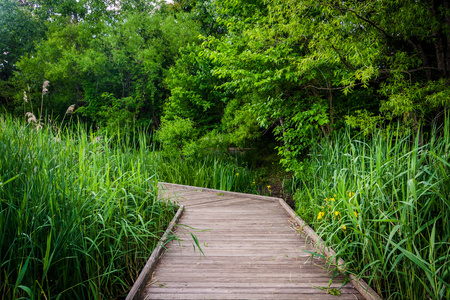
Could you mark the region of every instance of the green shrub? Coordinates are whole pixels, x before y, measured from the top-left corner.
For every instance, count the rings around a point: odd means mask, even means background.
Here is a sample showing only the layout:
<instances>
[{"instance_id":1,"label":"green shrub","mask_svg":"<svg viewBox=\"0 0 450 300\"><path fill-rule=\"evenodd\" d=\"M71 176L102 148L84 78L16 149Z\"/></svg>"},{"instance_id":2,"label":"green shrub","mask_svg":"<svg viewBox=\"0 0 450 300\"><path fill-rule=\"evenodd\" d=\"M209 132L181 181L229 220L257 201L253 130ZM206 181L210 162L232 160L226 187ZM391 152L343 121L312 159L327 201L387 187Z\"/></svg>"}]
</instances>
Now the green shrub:
<instances>
[{"instance_id":1,"label":"green shrub","mask_svg":"<svg viewBox=\"0 0 450 300\"><path fill-rule=\"evenodd\" d=\"M196 135L195 129L192 120L179 117L175 116L172 120L164 119L162 121L161 126L157 133L157 137L158 141L162 144L163 148L166 152L176 156L178 155L182 155L185 146L193 142Z\"/></svg>"}]
</instances>

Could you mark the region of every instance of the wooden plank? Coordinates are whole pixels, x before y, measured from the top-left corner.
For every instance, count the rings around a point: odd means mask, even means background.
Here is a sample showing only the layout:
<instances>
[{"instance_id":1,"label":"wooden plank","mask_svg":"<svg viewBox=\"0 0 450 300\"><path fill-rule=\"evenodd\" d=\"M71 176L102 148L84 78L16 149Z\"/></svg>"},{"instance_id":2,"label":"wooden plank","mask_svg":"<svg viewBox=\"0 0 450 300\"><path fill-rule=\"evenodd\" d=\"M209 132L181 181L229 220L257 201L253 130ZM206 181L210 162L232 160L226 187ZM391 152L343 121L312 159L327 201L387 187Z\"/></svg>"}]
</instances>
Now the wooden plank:
<instances>
[{"instance_id":1,"label":"wooden plank","mask_svg":"<svg viewBox=\"0 0 450 300\"><path fill-rule=\"evenodd\" d=\"M252 277L245 277L239 276L233 277L217 276L212 278L208 277L193 277L192 279L189 277L185 277L179 278L174 276L170 277L166 276L154 276L152 282L149 286L154 283L165 284L183 284L191 286L197 286L197 284L202 284L212 286L217 286L223 284L230 284L231 286L244 283L247 284L255 284L263 286L282 285L287 286L291 285L297 281L303 284L309 284L312 286L329 286L329 279L331 275L326 276L317 276L313 277L301 276L292 277L287 276L283 277L279 276L260 278L254 276ZM337 285L340 287L344 282L343 278L338 277L333 281L332 285ZM347 283L348 286L354 288L352 284ZM357 293L356 288L354 293Z\"/></svg>"},{"instance_id":2,"label":"wooden plank","mask_svg":"<svg viewBox=\"0 0 450 300\"><path fill-rule=\"evenodd\" d=\"M200 271L204 274L201 275L209 276L208 269L213 269L222 276L226 273L239 273L248 272L248 274L259 273L257 272L266 271L271 273L269 274L281 274L285 276L289 276L289 272L298 272L303 277L310 273L315 275L319 273L330 274L331 272L323 270L317 272L318 266L314 265L302 267L293 267L277 265L275 263L272 265L262 265L242 266L238 265L230 266L225 267L214 264L204 265L186 264L183 266L171 266L165 265L164 268L170 268L169 273L171 274L174 272L181 276L183 274L189 275L196 272ZM188 270L186 270L187 265L188 266L192 267ZM165 273L158 273L160 276ZM210 272L214 275L216 273Z\"/></svg>"},{"instance_id":3,"label":"wooden plank","mask_svg":"<svg viewBox=\"0 0 450 300\"><path fill-rule=\"evenodd\" d=\"M242 261L251 263L264 262L269 262L273 261L278 262L310 261L316 262L316 260L310 256L287 257L283 255L273 256L275 255L257 256L249 256L245 257L235 256L223 256L207 257L194 255L188 256L189 255L177 256L171 255L171 252L166 252L164 260L172 262L175 261L185 261L186 263L193 262L197 262L206 260L209 261L222 261L227 260L231 262L234 261Z\"/></svg>"},{"instance_id":4,"label":"wooden plank","mask_svg":"<svg viewBox=\"0 0 450 300\"><path fill-rule=\"evenodd\" d=\"M214 292L219 293L225 293L245 295L246 294L257 294L261 293L278 294L295 294L301 296L301 294L310 294L314 293L326 295L328 294L325 291L311 286L305 287L271 287L249 288L245 287L241 288L234 286L231 291L229 287L180 287L172 288L165 286L154 285L148 290L159 293L172 293L174 292L196 294L201 294ZM341 294L353 294L356 292L354 287L349 288L345 288L340 289Z\"/></svg>"},{"instance_id":5,"label":"wooden plank","mask_svg":"<svg viewBox=\"0 0 450 300\"><path fill-rule=\"evenodd\" d=\"M161 284L169 286L171 284L182 284L194 287L201 284L212 286L218 286L222 284L230 284L231 286L245 282L245 284L255 284L263 286L281 285L286 286L292 285L296 281L301 281L302 284L309 284L312 286L317 287L321 286L325 287L329 287L329 279L331 275L328 276L316 277L274 277L260 278L256 277L234 277L230 278L224 277L216 277L212 278L206 277L181 278L173 277L154 277L152 283ZM330 286L340 288L344 281L340 278L336 278L336 281ZM144 294L150 288L151 284L145 289ZM347 283L350 287L354 288L352 284ZM360 293L356 290L355 288L355 293Z\"/></svg>"},{"instance_id":6,"label":"wooden plank","mask_svg":"<svg viewBox=\"0 0 450 300\"><path fill-rule=\"evenodd\" d=\"M153 293L155 294L150 294L144 299L171 299L175 300L180 299L186 300L187 299L211 299L209 300L220 299L225 300L230 299L270 299L297 300L299 299L298 295L293 294L289 295L283 294L281 298L280 295L274 294L273 295L264 293L265 294L246 294L244 298L240 295L226 294L221 294L214 292L215 293L207 294L205 293L201 295L189 295L176 293L172 294L165 293L161 294ZM342 295L337 298L336 296L331 296L327 299L340 300L354 300L365 299L361 296L356 294L349 294L347 295ZM324 296L320 294L314 294L302 294L301 299L304 300L323 300Z\"/></svg>"},{"instance_id":7,"label":"wooden plank","mask_svg":"<svg viewBox=\"0 0 450 300\"><path fill-rule=\"evenodd\" d=\"M289 287L308 289L321 286L314 284L302 282L292 282L288 284L280 283L241 283L217 282L214 286L214 288L235 288L240 289L244 288L261 289L277 289ZM168 288L186 288L187 285L191 288L210 288L212 283L200 282L196 282L194 285L189 282L180 282L176 281L172 282L164 282L164 283L160 282L156 282L152 283L152 288L165 288L165 286ZM331 288L340 288L343 284L339 282L333 282L332 284L325 286ZM348 292L355 292L354 288L350 283L345 287ZM256 290L253 291L256 292Z\"/></svg>"},{"instance_id":8,"label":"wooden plank","mask_svg":"<svg viewBox=\"0 0 450 300\"><path fill-rule=\"evenodd\" d=\"M183 278L195 281L213 280L232 278L251 278L256 276L260 279L269 278L283 278L293 280L300 278L324 278L323 282L328 283L333 272L317 271L317 267L314 269L304 270L291 271L291 274L285 270L279 269L275 269L273 273L267 274L260 271L264 268L256 269L246 269L224 270L219 274L208 270L201 270L203 274L199 275L193 270L185 270L185 273L180 269L162 270L158 270L156 278L177 278L180 280Z\"/></svg>"},{"instance_id":9,"label":"wooden plank","mask_svg":"<svg viewBox=\"0 0 450 300\"><path fill-rule=\"evenodd\" d=\"M268 240L259 242L247 240L241 241L215 240L215 241L203 239L202 244L204 248L211 249L227 249L242 248L257 249L262 248L273 247L276 249L291 249L292 247L296 248L305 249L311 249L307 245L300 243L297 241L288 240L284 240L282 244L281 243ZM184 240L185 241L180 242L179 246L184 248L192 245L192 243Z\"/></svg>"},{"instance_id":10,"label":"wooden plank","mask_svg":"<svg viewBox=\"0 0 450 300\"><path fill-rule=\"evenodd\" d=\"M169 224L167 229L160 240L157 246L152 253L149 259L131 289L126 298L126 300L131 300L138 299L144 287L154 270L158 261L160 255L166 242L174 227L180 218L184 210L184 206L180 206L176 214Z\"/></svg>"}]
</instances>

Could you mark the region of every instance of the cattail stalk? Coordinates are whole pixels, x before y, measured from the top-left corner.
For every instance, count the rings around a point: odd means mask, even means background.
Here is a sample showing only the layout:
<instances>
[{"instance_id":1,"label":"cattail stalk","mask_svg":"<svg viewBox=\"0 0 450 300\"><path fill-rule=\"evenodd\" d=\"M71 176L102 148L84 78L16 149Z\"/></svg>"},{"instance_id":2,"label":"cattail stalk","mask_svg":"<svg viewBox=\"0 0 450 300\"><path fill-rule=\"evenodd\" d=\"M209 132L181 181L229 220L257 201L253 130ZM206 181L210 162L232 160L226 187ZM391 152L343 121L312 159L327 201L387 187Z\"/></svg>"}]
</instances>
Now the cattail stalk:
<instances>
[{"instance_id":1,"label":"cattail stalk","mask_svg":"<svg viewBox=\"0 0 450 300\"><path fill-rule=\"evenodd\" d=\"M47 79L46 81L44 81L42 88L42 94L41 105L41 109L39 113L39 120L42 120L43 101L44 95L48 94L48 88L50 83Z\"/></svg>"},{"instance_id":2,"label":"cattail stalk","mask_svg":"<svg viewBox=\"0 0 450 300\"><path fill-rule=\"evenodd\" d=\"M28 95L31 95L31 89L28 83L27 85L28 91ZM32 100L30 96L29 103L30 101L31 112L33 112ZM28 97L27 95L27 99L28 101Z\"/></svg>"},{"instance_id":3,"label":"cattail stalk","mask_svg":"<svg viewBox=\"0 0 450 300\"><path fill-rule=\"evenodd\" d=\"M66 112L62 120L60 127L58 131L57 136L58 137L62 127L64 121L67 114L71 114L73 113L75 108L75 104L71 104L73 105L70 105L66 111Z\"/></svg>"},{"instance_id":4,"label":"cattail stalk","mask_svg":"<svg viewBox=\"0 0 450 300\"><path fill-rule=\"evenodd\" d=\"M23 91L23 96L24 94L23 98L24 102L23 105L24 111L24 115L26 114L25 105L25 103L29 103L28 102L26 91Z\"/></svg>"}]
</instances>

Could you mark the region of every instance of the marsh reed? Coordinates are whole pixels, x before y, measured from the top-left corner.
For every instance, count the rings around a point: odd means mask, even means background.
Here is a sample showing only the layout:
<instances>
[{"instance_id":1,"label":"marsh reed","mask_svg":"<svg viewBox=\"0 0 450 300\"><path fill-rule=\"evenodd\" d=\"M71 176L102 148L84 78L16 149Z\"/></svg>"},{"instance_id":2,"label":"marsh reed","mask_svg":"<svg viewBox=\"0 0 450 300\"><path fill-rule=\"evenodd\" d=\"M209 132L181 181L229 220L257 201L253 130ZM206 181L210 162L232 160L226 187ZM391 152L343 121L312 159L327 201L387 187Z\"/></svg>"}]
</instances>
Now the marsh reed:
<instances>
[{"instance_id":1,"label":"marsh reed","mask_svg":"<svg viewBox=\"0 0 450 300\"><path fill-rule=\"evenodd\" d=\"M354 272L365 279L384 299L450 299L450 119L446 118L445 124L429 133L425 143L421 144L414 134L402 135L398 129L379 131L370 136L362 136L352 137L349 130L315 147L310 157L310 176L302 178L303 182L297 195L298 213L310 223L328 244L336 250L338 256L343 258Z\"/></svg>"},{"instance_id":2,"label":"marsh reed","mask_svg":"<svg viewBox=\"0 0 450 300\"><path fill-rule=\"evenodd\" d=\"M79 126L70 130L63 130L59 135L48 126L36 132L32 124L26 126L6 116L0 116L0 299L114 299L127 292L151 253L162 233L171 219L175 209L170 203L156 201L157 193L155 189L156 177L153 169L148 167L138 153L121 145L120 139L106 138L100 139L98 135Z\"/></svg>"}]
</instances>

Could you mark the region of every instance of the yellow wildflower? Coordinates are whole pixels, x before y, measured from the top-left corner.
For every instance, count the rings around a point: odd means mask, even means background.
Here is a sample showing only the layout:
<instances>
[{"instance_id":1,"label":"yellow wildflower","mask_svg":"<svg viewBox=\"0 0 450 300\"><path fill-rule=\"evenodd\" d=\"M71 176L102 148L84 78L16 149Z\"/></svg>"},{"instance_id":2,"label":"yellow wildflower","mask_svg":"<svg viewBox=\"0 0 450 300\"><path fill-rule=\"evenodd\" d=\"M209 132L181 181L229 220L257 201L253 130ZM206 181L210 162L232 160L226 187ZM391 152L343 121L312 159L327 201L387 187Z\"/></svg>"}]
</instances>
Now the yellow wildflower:
<instances>
[{"instance_id":1,"label":"yellow wildflower","mask_svg":"<svg viewBox=\"0 0 450 300\"><path fill-rule=\"evenodd\" d=\"M348 191L348 196L351 197L355 195L355 193L349 192Z\"/></svg>"},{"instance_id":2,"label":"yellow wildflower","mask_svg":"<svg viewBox=\"0 0 450 300\"><path fill-rule=\"evenodd\" d=\"M335 211L335 216L338 216L339 215L339 211Z\"/></svg>"},{"instance_id":3,"label":"yellow wildflower","mask_svg":"<svg viewBox=\"0 0 450 300\"><path fill-rule=\"evenodd\" d=\"M323 212L319 212L317 219L318 220L319 220L326 214Z\"/></svg>"},{"instance_id":4,"label":"yellow wildflower","mask_svg":"<svg viewBox=\"0 0 450 300\"><path fill-rule=\"evenodd\" d=\"M346 225L342 225L342 229L345 230L346 230Z\"/></svg>"},{"instance_id":5,"label":"yellow wildflower","mask_svg":"<svg viewBox=\"0 0 450 300\"><path fill-rule=\"evenodd\" d=\"M272 187L269 185L267 185L267 188L270 189Z\"/></svg>"},{"instance_id":6,"label":"yellow wildflower","mask_svg":"<svg viewBox=\"0 0 450 300\"><path fill-rule=\"evenodd\" d=\"M236 173L236 176L239 176L239 173Z\"/></svg>"},{"instance_id":7,"label":"yellow wildflower","mask_svg":"<svg viewBox=\"0 0 450 300\"><path fill-rule=\"evenodd\" d=\"M356 219L358 216L358 214L355 210L354 212Z\"/></svg>"},{"instance_id":8,"label":"yellow wildflower","mask_svg":"<svg viewBox=\"0 0 450 300\"><path fill-rule=\"evenodd\" d=\"M332 201L335 201L335 198L331 198L328 200Z\"/></svg>"}]
</instances>

